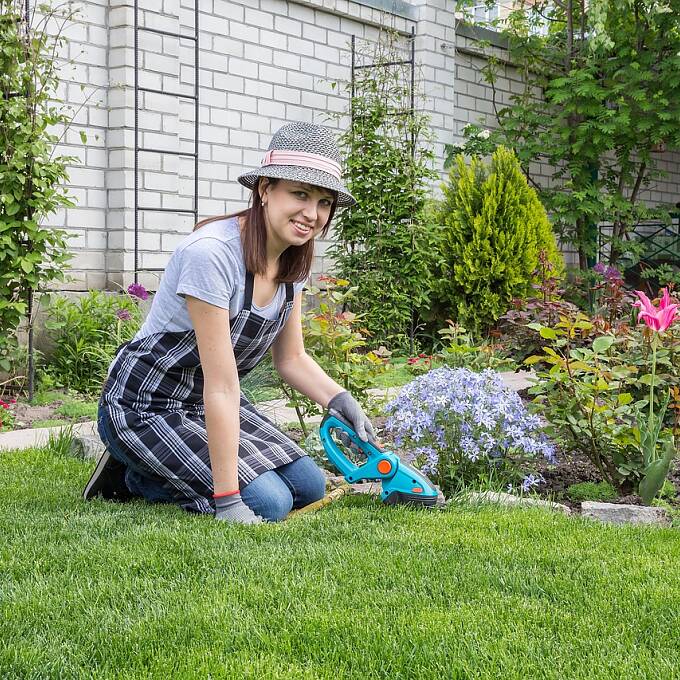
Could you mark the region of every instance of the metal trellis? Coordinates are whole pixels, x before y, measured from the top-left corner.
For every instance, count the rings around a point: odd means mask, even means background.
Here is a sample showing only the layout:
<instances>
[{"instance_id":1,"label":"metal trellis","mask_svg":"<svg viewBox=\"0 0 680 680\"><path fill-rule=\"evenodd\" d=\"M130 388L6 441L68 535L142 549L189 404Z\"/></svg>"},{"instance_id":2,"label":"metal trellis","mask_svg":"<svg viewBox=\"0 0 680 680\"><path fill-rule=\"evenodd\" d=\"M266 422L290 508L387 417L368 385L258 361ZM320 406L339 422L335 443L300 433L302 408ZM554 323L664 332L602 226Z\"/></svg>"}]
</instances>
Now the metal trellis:
<instances>
[{"instance_id":1,"label":"metal trellis","mask_svg":"<svg viewBox=\"0 0 680 680\"><path fill-rule=\"evenodd\" d=\"M193 214L195 224L198 220L198 162L199 140L198 132L199 122L199 0L195 0L194 9L194 35L188 35L181 32L172 32L139 25L139 0L134 0L134 282L138 282L139 271L163 271L163 268L140 268L139 263L139 213L143 211L183 214ZM144 32L194 42L194 90L192 94L177 92L167 92L153 88L139 86L139 32ZM194 152L175 151L139 146L139 96L140 92L151 93L191 100L194 102ZM139 152L189 157L194 159L194 193L192 209L179 209L159 207L145 207L139 205Z\"/></svg>"},{"instance_id":2,"label":"metal trellis","mask_svg":"<svg viewBox=\"0 0 680 680\"><path fill-rule=\"evenodd\" d=\"M357 70L384 68L399 66L410 66L410 107L403 111L398 112L394 115L409 115L412 120L415 115L415 41L416 35L413 25L408 39L410 44L410 58L380 63L356 64L356 35L351 35L351 74L350 124L353 136L355 125L354 101L356 94L356 74ZM410 330L409 337L411 354L414 354L415 322L415 310L411 309ZM408 128L410 132L409 148L412 160L415 158L416 150L415 127L412 123ZM413 247L413 232L411 235Z\"/></svg>"}]
</instances>

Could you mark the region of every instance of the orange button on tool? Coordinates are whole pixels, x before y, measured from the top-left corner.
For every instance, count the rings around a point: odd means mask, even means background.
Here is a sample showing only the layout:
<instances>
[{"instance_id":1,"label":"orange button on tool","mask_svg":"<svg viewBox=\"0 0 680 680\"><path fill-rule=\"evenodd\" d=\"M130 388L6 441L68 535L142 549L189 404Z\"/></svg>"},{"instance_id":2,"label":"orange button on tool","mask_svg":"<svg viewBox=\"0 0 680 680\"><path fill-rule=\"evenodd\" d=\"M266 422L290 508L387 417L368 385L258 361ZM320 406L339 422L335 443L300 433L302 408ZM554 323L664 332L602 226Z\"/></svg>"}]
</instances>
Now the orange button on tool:
<instances>
[{"instance_id":1,"label":"orange button on tool","mask_svg":"<svg viewBox=\"0 0 680 680\"><path fill-rule=\"evenodd\" d=\"M387 474L391 471L392 467L391 463L387 460L382 459L384 460L379 461L377 465L377 467L378 471L382 474Z\"/></svg>"},{"instance_id":2,"label":"orange button on tool","mask_svg":"<svg viewBox=\"0 0 680 680\"><path fill-rule=\"evenodd\" d=\"M417 493L421 493L423 492L423 488L421 487L413 487L412 490L412 492Z\"/></svg>"}]
</instances>

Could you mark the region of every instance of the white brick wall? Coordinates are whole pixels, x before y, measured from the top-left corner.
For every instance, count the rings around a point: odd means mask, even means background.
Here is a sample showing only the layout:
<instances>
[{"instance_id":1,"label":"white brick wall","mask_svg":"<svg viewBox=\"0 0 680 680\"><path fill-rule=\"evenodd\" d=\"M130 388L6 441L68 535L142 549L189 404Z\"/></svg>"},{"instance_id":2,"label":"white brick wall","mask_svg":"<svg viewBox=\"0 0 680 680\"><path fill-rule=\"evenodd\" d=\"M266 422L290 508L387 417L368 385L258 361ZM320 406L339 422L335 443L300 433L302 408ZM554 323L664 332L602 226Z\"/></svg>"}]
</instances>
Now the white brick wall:
<instances>
[{"instance_id":1,"label":"white brick wall","mask_svg":"<svg viewBox=\"0 0 680 680\"><path fill-rule=\"evenodd\" d=\"M273 132L288 120L305 120L337 126L347 124L346 115L336 122L326 120L327 111L345 111L346 98L330 87L329 81L349 79L349 35L375 39L382 24L408 34L420 9L415 1L411 18L385 13L363 5L361 0L217 0L200 4L199 216L235 211L244 206L249 194L235 180L242 171L258 164ZM60 90L68 103L79 109L61 150L80 159L70 170L70 189L78 204L51 217L50 224L67 228L72 235L74 289L125 285L132 280L134 265L134 17L132 0L82 0L81 20L69 29L69 42L63 58L73 60L75 67ZM174 92L192 93L194 85L194 42L139 31L139 85ZM139 146L193 152L194 103L190 100L140 91ZM139 201L142 206L191 209L194 187L192 158L142 152L139 156ZM192 229L191 215L140 211L138 237L141 267L163 267L179 239ZM194 0L164 0L163 4L140 0L140 25L191 36L194 32ZM322 258L328 244L320 242L314 265L317 274L329 265ZM142 274L141 281L155 288L157 274ZM422 28L432 32L431 13ZM89 136L85 145L78 136L81 129Z\"/></svg>"},{"instance_id":2,"label":"white brick wall","mask_svg":"<svg viewBox=\"0 0 680 680\"><path fill-rule=\"evenodd\" d=\"M349 123L346 114L329 121L328 112L344 113L348 100L341 87L332 88L330 82L350 80L350 35L375 40L385 24L407 36L416 27L416 54L426 98L419 105L431 116L437 161L442 164L444 144L459 140L463 125L486 115L490 124L490 92L478 73L480 63L465 55L454 56L454 18L451 0L415 0L395 2L396 13L381 13L370 0L198 0L200 9L199 194L200 218L244 208L249 193L235 181L243 170L258 165L273 132L287 121L302 120L343 128ZM70 185L79 204L54 216L50 222L77 235L73 240L75 288L127 285L133 279L134 259L134 99L133 0L82 0L82 21L71 29L67 54L77 66L62 89L69 104L80 107L72 129L65 137L63 152L78 156L84 163L72 168ZM191 94L194 87L194 43L140 31L139 85ZM191 210L194 190L194 159L166 154L139 153L140 205ZM140 145L193 153L194 101L150 93L140 93ZM192 215L152 212L139 213L141 267L163 267L182 235L192 230ZM194 0L140 0L140 25L190 35L194 34ZM649 197L678 201L680 157L668 155L669 176L654 187ZM521 85L515 73L507 72L498 80L502 98ZM323 256L329 244L319 242L312 270L318 274L332 266ZM155 288L159 274L143 273L140 282ZM79 130L87 132L87 145L80 141Z\"/></svg>"}]
</instances>

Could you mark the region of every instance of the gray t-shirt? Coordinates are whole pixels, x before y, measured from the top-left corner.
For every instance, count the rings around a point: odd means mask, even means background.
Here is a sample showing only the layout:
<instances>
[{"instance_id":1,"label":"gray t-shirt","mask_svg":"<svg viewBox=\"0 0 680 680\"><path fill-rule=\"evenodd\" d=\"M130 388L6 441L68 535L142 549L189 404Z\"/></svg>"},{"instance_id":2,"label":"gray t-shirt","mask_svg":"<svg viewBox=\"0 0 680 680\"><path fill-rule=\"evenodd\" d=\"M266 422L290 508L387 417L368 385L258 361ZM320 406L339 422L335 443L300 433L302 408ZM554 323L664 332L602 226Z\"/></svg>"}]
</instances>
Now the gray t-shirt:
<instances>
[{"instance_id":1,"label":"gray t-shirt","mask_svg":"<svg viewBox=\"0 0 680 680\"><path fill-rule=\"evenodd\" d=\"M214 305L228 310L232 320L244 307L246 272L237 217L208 223L185 238L176 249L170 259L146 320L133 340L138 340L153 334L165 332L181 332L193 329L186 306L185 295L189 295ZM272 301L264 307L258 307L253 301L252 310L266 319L276 319L285 300L285 284L280 284ZM293 283L295 296L302 290L306 282Z\"/></svg>"}]
</instances>

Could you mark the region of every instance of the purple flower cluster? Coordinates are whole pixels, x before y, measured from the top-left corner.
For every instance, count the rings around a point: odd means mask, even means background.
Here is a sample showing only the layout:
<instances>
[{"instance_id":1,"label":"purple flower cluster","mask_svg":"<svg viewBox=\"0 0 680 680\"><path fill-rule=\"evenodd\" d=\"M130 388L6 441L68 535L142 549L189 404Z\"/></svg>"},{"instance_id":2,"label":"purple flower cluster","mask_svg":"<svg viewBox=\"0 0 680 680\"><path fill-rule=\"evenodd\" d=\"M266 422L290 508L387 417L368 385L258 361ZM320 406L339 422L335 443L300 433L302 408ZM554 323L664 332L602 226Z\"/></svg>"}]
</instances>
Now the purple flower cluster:
<instances>
[{"instance_id":1,"label":"purple flower cluster","mask_svg":"<svg viewBox=\"0 0 680 680\"><path fill-rule=\"evenodd\" d=\"M608 266L605 263L599 262L592 267L595 273L602 276L609 281L620 280L622 277L621 273L616 267Z\"/></svg>"},{"instance_id":2,"label":"purple flower cluster","mask_svg":"<svg viewBox=\"0 0 680 680\"><path fill-rule=\"evenodd\" d=\"M146 289L140 284L132 284L128 287L127 291L130 296L134 298L138 298L141 300L146 300L148 297L148 293Z\"/></svg>"},{"instance_id":3,"label":"purple flower cluster","mask_svg":"<svg viewBox=\"0 0 680 680\"><path fill-rule=\"evenodd\" d=\"M385 428L394 437L395 445L408 448L413 459L425 460L420 469L427 474L436 474L439 466L445 457L472 462L489 462L513 455L531 459L541 456L550 462L555 462L555 450L553 445L541 431L539 416L529 414L518 395L505 387L499 374L490 369L477 373L465 368L442 367L417 378L403 388L397 397L384 406L388 417Z\"/></svg>"}]
</instances>

